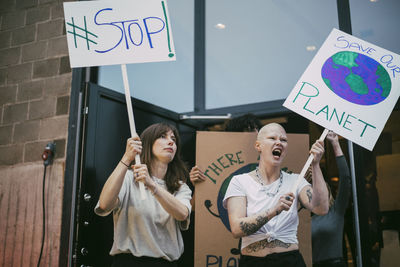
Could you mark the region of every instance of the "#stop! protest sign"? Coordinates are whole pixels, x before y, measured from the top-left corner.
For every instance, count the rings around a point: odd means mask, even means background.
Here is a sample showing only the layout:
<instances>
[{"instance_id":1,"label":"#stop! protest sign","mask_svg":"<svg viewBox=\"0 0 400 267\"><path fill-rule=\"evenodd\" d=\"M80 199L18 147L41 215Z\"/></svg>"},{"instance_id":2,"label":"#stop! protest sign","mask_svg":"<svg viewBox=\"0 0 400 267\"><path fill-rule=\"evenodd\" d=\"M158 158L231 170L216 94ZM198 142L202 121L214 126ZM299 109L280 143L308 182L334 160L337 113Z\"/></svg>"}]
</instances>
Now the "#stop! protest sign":
<instances>
[{"instance_id":1,"label":"#stop! protest sign","mask_svg":"<svg viewBox=\"0 0 400 267\"><path fill-rule=\"evenodd\" d=\"M82 67L121 64L166 61L172 61L176 60L174 47L170 23L166 1L154 0L125 0L111 1L91 1L69 2L64 3L65 20L71 68Z\"/></svg>"},{"instance_id":2,"label":"#stop! protest sign","mask_svg":"<svg viewBox=\"0 0 400 267\"><path fill-rule=\"evenodd\" d=\"M154 0L124 0L108 1L84 1L64 3L65 23L71 68L80 67L121 64L130 129L132 137L136 134L136 130L131 102L126 63L138 63L176 60L166 1ZM143 183L139 183L142 201L147 198ZM140 164L140 156L136 155L135 160L136 164Z\"/></svg>"},{"instance_id":3,"label":"#stop! protest sign","mask_svg":"<svg viewBox=\"0 0 400 267\"><path fill-rule=\"evenodd\" d=\"M400 94L400 56L396 54L335 29L334 28L286 100L283 105L289 109L367 149L372 150Z\"/></svg>"}]
</instances>

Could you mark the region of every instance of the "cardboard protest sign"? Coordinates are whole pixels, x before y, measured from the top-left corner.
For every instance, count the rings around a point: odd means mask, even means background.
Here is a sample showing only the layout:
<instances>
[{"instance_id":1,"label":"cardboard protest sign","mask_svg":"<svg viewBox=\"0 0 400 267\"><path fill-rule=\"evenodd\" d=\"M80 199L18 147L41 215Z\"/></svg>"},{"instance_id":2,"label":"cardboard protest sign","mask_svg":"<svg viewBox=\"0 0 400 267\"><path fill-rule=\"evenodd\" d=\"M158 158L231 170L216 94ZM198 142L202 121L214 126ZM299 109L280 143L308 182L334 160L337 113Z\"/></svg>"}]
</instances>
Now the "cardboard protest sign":
<instances>
[{"instance_id":1,"label":"cardboard protest sign","mask_svg":"<svg viewBox=\"0 0 400 267\"><path fill-rule=\"evenodd\" d=\"M117 1L90 1L68 2L64 3L65 22L71 68L80 67L146 62L169 61L176 60L175 52L166 0L121 0Z\"/></svg>"},{"instance_id":2,"label":"cardboard protest sign","mask_svg":"<svg viewBox=\"0 0 400 267\"><path fill-rule=\"evenodd\" d=\"M196 137L196 164L205 174L207 178L205 182L196 185L195 196L195 267L205 267L239 266L239 239L234 239L230 231L227 211L223 208L222 203L225 193L231 179L234 175L251 171L258 165L258 154L254 147L256 136L255 132L245 132L241 133L231 132L205 132L199 131ZM304 163L299 159L307 157L309 150L309 136L304 134L288 134L288 152L282 166L293 172L299 173ZM310 213L306 211L299 213L300 220L298 236L301 252L308 266L311 265L311 220Z\"/></svg>"},{"instance_id":3,"label":"cardboard protest sign","mask_svg":"<svg viewBox=\"0 0 400 267\"><path fill-rule=\"evenodd\" d=\"M396 54L333 28L332 31L299 80L283 105L289 109L328 129L329 129L363 147L372 150L400 94L400 56Z\"/></svg>"}]
</instances>

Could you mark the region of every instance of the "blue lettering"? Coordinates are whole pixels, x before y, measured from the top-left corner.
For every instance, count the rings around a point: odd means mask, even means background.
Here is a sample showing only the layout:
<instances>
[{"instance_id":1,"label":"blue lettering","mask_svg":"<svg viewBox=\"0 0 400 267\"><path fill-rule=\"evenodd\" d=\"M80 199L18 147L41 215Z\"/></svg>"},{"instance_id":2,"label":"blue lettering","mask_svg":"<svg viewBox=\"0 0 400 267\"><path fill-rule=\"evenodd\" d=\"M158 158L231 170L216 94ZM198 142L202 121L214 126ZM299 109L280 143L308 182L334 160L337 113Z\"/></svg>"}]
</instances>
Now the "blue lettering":
<instances>
[{"instance_id":1,"label":"blue lettering","mask_svg":"<svg viewBox=\"0 0 400 267\"><path fill-rule=\"evenodd\" d=\"M128 27L129 37L131 41L134 45L139 46L142 44L143 40L143 32L139 24L135 22L133 23L131 23ZM140 31L140 42L136 44L132 38L132 33L131 35L132 30L131 29L132 25L136 25Z\"/></svg>"},{"instance_id":2,"label":"blue lettering","mask_svg":"<svg viewBox=\"0 0 400 267\"><path fill-rule=\"evenodd\" d=\"M212 266L216 266L220 267L224 266L229 267L237 267L239 266L239 262L237 258L231 257L227 260L226 265L225 264L222 256L210 255L206 255L206 267Z\"/></svg>"},{"instance_id":3,"label":"blue lettering","mask_svg":"<svg viewBox=\"0 0 400 267\"><path fill-rule=\"evenodd\" d=\"M216 257L218 256L212 255L206 255L206 265L207 267L210 266L218 264L218 267L222 267L222 256Z\"/></svg>"},{"instance_id":4,"label":"blue lettering","mask_svg":"<svg viewBox=\"0 0 400 267\"><path fill-rule=\"evenodd\" d=\"M107 50L99 51L100 50L95 50L96 52L101 53L105 53L112 50L120 44L123 38L123 30L119 27L118 26L111 23L98 23L97 21L97 17L100 13L101 12L108 10L112 11L112 8L104 8L106 9L99 10L96 14L94 18L94 23L97 25L107 25L111 26L116 27L121 31L121 37L119 41L117 42L115 46Z\"/></svg>"},{"instance_id":5,"label":"blue lettering","mask_svg":"<svg viewBox=\"0 0 400 267\"><path fill-rule=\"evenodd\" d=\"M153 48L151 37L152 34L154 34L158 33L163 30L165 26L165 22L161 19L156 17L149 17L144 19L143 18L144 27L145 25L146 32L150 46L150 48ZM150 32L149 29L147 20L151 20L149 19L154 19L158 20L162 22L162 28L156 31Z\"/></svg>"},{"instance_id":6,"label":"blue lettering","mask_svg":"<svg viewBox=\"0 0 400 267\"><path fill-rule=\"evenodd\" d=\"M392 69L393 78L395 78L395 74L396 72L400 74L400 67L392 63L393 59L393 56L391 55L385 55L381 57L380 62L381 62L386 65L387 68ZM390 65L391 64L393 65Z\"/></svg>"},{"instance_id":7,"label":"blue lettering","mask_svg":"<svg viewBox=\"0 0 400 267\"><path fill-rule=\"evenodd\" d=\"M355 42L350 43L350 42L344 39L346 37L342 36L339 36L337 39L337 41L342 42L344 42L343 46L339 46L335 44L334 46L340 48L344 49L347 48L351 49L352 48L356 50L361 51L365 53L370 55L374 52L376 51L376 50L370 47L368 47L364 48L362 45Z\"/></svg>"},{"instance_id":8,"label":"blue lettering","mask_svg":"<svg viewBox=\"0 0 400 267\"><path fill-rule=\"evenodd\" d=\"M229 267L237 267L238 265L237 259L232 257L230 258L229 259L226 266Z\"/></svg>"},{"instance_id":9,"label":"blue lettering","mask_svg":"<svg viewBox=\"0 0 400 267\"><path fill-rule=\"evenodd\" d=\"M335 44L335 47L342 48L343 48L343 49L348 47L349 46L349 42L343 38L345 37L343 36L339 36L337 39L337 41L341 42L345 42L346 45L344 47L338 46Z\"/></svg>"},{"instance_id":10,"label":"blue lettering","mask_svg":"<svg viewBox=\"0 0 400 267\"><path fill-rule=\"evenodd\" d=\"M357 48L355 49L360 50L360 45L357 43L351 43L349 46L349 48Z\"/></svg>"},{"instance_id":11,"label":"blue lettering","mask_svg":"<svg viewBox=\"0 0 400 267\"><path fill-rule=\"evenodd\" d=\"M123 40L125 41L125 46L126 50L130 49L129 42L136 46L142 45L144 36L142 28L139 23L139 19L121 21L103 22L99 22L98 16L102 13L106 11L112 11L112 8L106 8L98 11L94 18L94 24L101 26L111 26L116 28L121 32L121 36L119 40L111 48L103 50L94 50L98 53L105 53L110 51L116 48L120 45ZM147 17L143 18L143 22L148 40L150 48L153 48L152 35L156 34L162 31L165 27L165 22L161 19L157 17ZM159 22L157 26L155 22ZM137 30L133 31L135 27Z\"/></svg>"}]
</instances>

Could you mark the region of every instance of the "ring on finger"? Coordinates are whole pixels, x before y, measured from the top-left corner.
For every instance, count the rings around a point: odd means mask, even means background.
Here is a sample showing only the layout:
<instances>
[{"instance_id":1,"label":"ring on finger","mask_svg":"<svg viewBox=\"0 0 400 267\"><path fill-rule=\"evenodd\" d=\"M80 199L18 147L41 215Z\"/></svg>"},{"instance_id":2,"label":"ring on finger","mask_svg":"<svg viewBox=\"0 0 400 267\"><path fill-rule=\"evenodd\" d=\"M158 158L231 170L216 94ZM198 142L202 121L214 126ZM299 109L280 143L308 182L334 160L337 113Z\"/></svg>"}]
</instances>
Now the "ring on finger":
<instances>
[{"instance_id":1,"label":"ring on finger","mask_svg":"<svg viewBox=\"0 0 400 267\"><path fill-rule=\"evenodd\" d=\"M291 198L290 196L286 196L285 199L289 201Z\"/></svg>"}]
</instances>

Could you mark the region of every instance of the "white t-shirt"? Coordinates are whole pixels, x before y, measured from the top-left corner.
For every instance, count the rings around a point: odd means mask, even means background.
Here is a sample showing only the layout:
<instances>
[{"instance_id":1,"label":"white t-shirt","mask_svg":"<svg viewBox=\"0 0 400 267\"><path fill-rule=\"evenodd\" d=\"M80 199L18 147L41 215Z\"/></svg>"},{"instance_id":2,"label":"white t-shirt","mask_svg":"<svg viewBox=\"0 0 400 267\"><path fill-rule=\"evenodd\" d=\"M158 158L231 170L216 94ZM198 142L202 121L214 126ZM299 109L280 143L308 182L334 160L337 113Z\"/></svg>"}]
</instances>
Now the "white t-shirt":
<instances>
[{"instance_id":1,"label":"white t-shirt","mask_svg":"<svg viewBox=\"0 0 400 267\"><path fill-rule=\"evenodd\" d=\"M289 174L285 172L282 172L282 184L277 194L273 197L267 196L267 192L272 193L276 192L280 182L279 179L269 185L263 186L253 179L248 173L234 176L231 181L226 192L223 202L224 207L226 208L226 203L228 198L238 196L244 196L247 200L247 216L251 216L262 211L273 208L276 204L280 196L286 193L290 192L292 185L298 177L298 174ZM269 221L255 233L251 235L242 237L242 249L255 242L266 239L270 242L277 239L285 243L294 244L298 243L297 237L298 215L297 211L298 195L305 186L310 185L303 177L300 182L295 193L296 197L289 211L282 211L279 215L274 217Z\"/></svg>"},{"instance_id":2,"label":"white t-shirt","mask_svg":"<svg viewBox=\"0 0 400 267\"><path fill-rule=\"evenodd\" d=\"M134 182L133 172L128 169L118 196L120 205L113 210L114 232L114 240L110 255L115 255L121 253L130 253L137 257L144 256L159 258L163 258L169 261L177 260L182 255L184 248L183 240L180 230L187 230L190 222L190 216L184 221L180 222L175 220L161 205L155 197L151 194L150 190L145 190L146 194L146 200L141 200L139 188L138 184ZM191 209L191 190L185 183L181 183L180 189L173 194L179 201L187 207L190 215ZM101 216L105 216L111 213L111 211L103 213L99 208L99 202L95 208L95 213ZM162 187L166 189L166 185L164 180L153 177L154 180Z\"/></svg>"}]
</instances>

